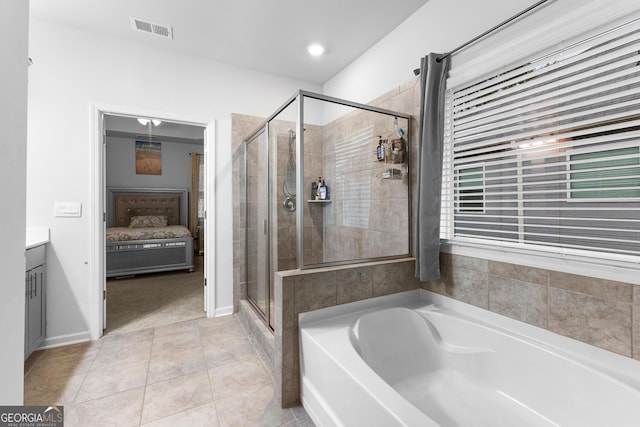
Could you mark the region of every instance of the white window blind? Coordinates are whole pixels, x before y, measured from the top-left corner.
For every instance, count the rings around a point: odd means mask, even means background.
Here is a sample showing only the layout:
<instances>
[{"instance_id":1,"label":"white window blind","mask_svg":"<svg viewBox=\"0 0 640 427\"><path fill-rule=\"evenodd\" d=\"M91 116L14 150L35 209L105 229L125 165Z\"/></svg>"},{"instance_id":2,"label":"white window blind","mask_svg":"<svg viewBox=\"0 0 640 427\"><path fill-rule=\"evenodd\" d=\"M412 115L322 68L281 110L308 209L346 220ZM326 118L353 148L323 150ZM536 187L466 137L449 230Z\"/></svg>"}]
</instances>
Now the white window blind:
<instances>
[{"instance_id":1,"label":"white window blind","mask_svg":"<svg viewBox=\"0 0 640 427\"><path fill-rule=\"evenodd\" d=\"M450 240L473 240L515 243L521 245L582 249L640 256L640 20L636 20L577 43L546 57L528 60L475 81L447 89L443 178L441 237Z\"/></svg>"}]
</instances>

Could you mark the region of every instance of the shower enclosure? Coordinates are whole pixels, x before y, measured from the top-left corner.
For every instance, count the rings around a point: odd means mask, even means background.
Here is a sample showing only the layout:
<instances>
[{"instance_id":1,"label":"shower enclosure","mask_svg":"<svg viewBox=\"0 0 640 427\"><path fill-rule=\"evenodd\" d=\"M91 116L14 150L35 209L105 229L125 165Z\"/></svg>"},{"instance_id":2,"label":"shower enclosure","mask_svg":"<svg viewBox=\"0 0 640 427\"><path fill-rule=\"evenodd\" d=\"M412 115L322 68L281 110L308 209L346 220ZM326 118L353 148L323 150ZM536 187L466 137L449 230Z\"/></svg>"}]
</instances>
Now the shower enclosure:
<instances>
[{"instance_id":1,"label":"shower enclosure","mask_svg":"<svg viewBox=\"0 0 640 427\"><path fill-rule=\"evenodd\" d=\"M247 298L273 329L273 292L274 272L296 269L305 269L408 256L410 252L409 128L411 118L406 114L308 92L299 91L245 139L244 209L246 284Z\"/></svg>"}]
</instances>

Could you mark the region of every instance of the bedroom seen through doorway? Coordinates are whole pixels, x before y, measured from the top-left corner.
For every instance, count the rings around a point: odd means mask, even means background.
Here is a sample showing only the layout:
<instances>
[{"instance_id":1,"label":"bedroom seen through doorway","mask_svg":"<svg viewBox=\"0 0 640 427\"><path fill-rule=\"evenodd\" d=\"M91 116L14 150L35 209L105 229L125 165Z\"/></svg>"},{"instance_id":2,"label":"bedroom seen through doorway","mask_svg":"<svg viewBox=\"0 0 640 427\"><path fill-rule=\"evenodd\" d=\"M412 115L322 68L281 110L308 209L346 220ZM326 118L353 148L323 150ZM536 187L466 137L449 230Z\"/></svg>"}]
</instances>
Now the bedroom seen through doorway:
<instances>
[{"instance_id":1,"label":"bedroom seen through doorway","mask_svg":"<svg viewBox=\"0 0 640 427\"><path fill-rule=\"evenodd\" d=\"M204 285L205 281L205 162L204 149L205 127L160 119L112 114L104 114L104 145L105 223L106 297L104 334L116 334L149 328L197 318L205 317Z\"/></svg>"}]
</instances>

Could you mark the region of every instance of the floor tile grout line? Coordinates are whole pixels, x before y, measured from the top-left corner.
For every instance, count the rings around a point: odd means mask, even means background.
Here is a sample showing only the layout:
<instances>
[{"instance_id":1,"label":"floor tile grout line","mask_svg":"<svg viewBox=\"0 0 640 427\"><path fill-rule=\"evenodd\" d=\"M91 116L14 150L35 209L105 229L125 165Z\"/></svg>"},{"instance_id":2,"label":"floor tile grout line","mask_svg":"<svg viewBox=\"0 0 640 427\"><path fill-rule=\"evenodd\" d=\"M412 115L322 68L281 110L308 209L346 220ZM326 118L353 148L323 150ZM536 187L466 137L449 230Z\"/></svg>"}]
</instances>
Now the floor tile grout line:
<instances>
[{"instance_id":1,"label":"floor tile grout line","mask_svg":"<svg viewBox=\"0 0 640 427\"><path fill-rule=\"evenodd\" d=\"M213 394L211 381L208 373L208 369L206 365L206 359L204 353L204 349L202 345L202 338L199 327L197 327L198 342L204 365L203 366L203 370L207 371L207 375L209 384L209 389L211 398L211 402L216 408ZM168 381L194 374L195 372L184 373L184 374L149 384L148 381L149 375L148 375L150 364L150 359L147 370L147 378L145 384L145 390L144 394L146 395L146 390L148 386L152 386L163 381ZM153 421L158 421L199 407L205 406L209 403L206 403L197 407L183 410ZM153 350L153 343L156 338L154 327L154 334L152 340L151 353ZM199 319L193 319L185 321L186 322L196 321ZM141 413L140 427L142 424L142 410ZM144 397L143 399L143 411L144 409ZM172 335L173 334L163 335L164 336ZM177 335L180 332L176 332ZM217 415L217 409L216 411L216 417Z\"/></svg>"},{"instance_id":2,"label":"floor tile grout line","mask_svg":"<svg viewBox=\"0 0 640 427\"><path fill-rule=\"evenodd\" d=\"M148 383L150 366L151 362L151 355L153 348L153 343L155 339L156 331L155 326L154 328L151 340L151 345L149 351L149 357L147 362L147 366L144 385L142 398L141 402L140 413L139 419L138 426L142 426L142 418L143 418L146 395Z\"/></svg>"},{"instance_id":3,"label":"floor tile grout line","mask_svg":"<svg viewBox=\"0 0 640 427\"><path fill-rule=\"evenodd\" d=\"M93 364L94 366L95 361L102 350L102 345L100 345L100 347L95 354L86 370L83 374L83 377L81 382L74 395L72 400L71 401L71 405L74 405L80 403L76 401L89 374L92 370Z\"/></svg>"},{"instance_id":4,"label":"floor tile grout line","mask_svg":"<svg viewBox=\"0 0 640 427\"><path fill-rule=\"evenodd\" d=\"M222 425L214 393L213 391L214 387L211 379L210 370L208 367L207 362L204 351L204 348L202 340L202 335L200 332L200 327L198 327L199 340L205 366L205 372L206 370L209 386L209 390L211 394L211 402L215 410L216 416L217 425L220 426Z\"/></svg>"},{"instance_id":5,"label":"floor tile grout line","mask_svg":"<svg viewBox=\"0 0 640 427\"><path fill-rule=\"evenodd\" d=\"M209 386L209 390L211 394L211 403L213 406L215 410L216 414L217 425L220 426L222 425L220 418L218 407L213 391L213 385L211 380L211 376L209 372L209 369L206 369Z\"/></svg>"}]
</instances>

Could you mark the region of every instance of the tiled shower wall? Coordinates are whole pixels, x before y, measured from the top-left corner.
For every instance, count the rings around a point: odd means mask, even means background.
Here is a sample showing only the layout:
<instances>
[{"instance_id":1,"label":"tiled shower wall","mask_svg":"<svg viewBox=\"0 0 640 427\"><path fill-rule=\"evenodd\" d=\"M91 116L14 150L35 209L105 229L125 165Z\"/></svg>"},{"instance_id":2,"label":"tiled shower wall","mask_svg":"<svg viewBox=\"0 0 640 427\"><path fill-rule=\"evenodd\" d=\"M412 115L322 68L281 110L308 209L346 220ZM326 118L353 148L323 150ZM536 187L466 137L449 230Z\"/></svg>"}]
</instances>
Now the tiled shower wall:
<instances>
[{"instance_id":1,"label":"tiled shower wall","mask_svg":"<svg viewBox=\"0 0 640 427\"><path fill-rule=\"evenodd\" d=\"M304 193L301 197L305 200L304 207L304 259L306 264L311 264L323 262L324 240L324 221L325 211L322 205L307 202L311 197L311 185L304 187ZM310 183L313 181L317 181L318 177L324 176L323 173L325 166L325 159L323 154L324 146L322 130L320 126L305 124L304 145L304 183ZM279 270L286 270L283 267ZM293 267L297 269L297 265Z\"/></svg>"},{"instance_id":2,"label":"tiled shower wall","mask_svg":"<svg viewBox=\"0 0 640 427\"><path fill-rule=\"evenodd\" d=\"M404 174L407 168L405 164L391 164L376 161L376 148L379 135L389 142L394 138L394 117L366 111L355 110L323 126L324 148L324 176L333 188L332 203L324 206L324 262L357 259L366 259L394 255L405 255L409 253L409 233L408 218L409 200L408 193L409 177ZM336 159L341 144L348 144L351 139L367 145L356 153L351 150L352 159ZM362 204L367 214L362 218L350 218L348 207L349 203ZM391 167L404 171L402 179L383 179L384 170ZM409 104L413 98L412 91L407 91L398 97L404 97ZM359 195L366 200L348 200ZM405 127L404 120L400 119L400 127Z\"/></svg>"},{"instance_id":3,"label":"tiled shower wall","mask_svg":"<svg viewBox=\"0 0 640 427\"><path fill-rule=\"evenodd\" d=\"M264 179L256 164L251 162L247 165L250 170L245 171L245 148L242 140L264 122L264 118L236 114L232 114L233 195L233 223L234 255L233 259L234 277L234 311L238 312L238 301L246 299L248 283L251 287L255 282L254 268L247 269L245 257L245 241L248 237L250 244L256 241L252 228L247 228L247 203L263 202L262 195L251 191L246 195L244 189L248 179L251 185L257 179ZM289 158L288 129L295 129L295 123L283 121L271 121L272 141L277 141L277 181L275 185L278 197L273 201L277 226L277 240L278 270L286 270L297 268L295 213L285 210L282 203L285 197L283 185ZM305 259L321 263L323 251L323 210L304 202L305 228ZM305 125L305 181L315 179L323 173L323 152L322 131L320 127L312 125ZM306 201L310 196L310 188L302 197ZM291 153L295 157L295 143ZM252 264L258 264L253 259Z\"/></svg>"}]
</instances>

